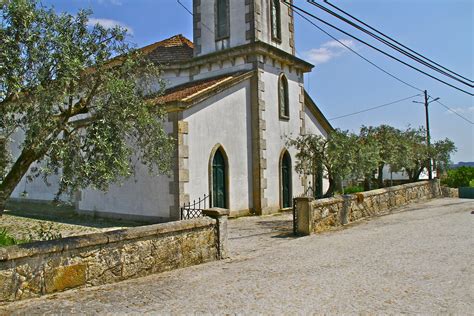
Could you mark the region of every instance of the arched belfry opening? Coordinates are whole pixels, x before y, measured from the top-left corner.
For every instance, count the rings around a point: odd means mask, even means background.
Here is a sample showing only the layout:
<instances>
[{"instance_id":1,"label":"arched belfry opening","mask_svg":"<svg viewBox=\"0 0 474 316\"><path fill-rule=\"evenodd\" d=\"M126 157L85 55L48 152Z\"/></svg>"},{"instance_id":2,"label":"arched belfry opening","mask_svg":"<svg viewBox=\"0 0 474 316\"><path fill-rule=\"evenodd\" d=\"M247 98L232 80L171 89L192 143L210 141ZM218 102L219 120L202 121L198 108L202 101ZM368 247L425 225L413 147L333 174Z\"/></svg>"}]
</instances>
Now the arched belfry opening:
<instances>
[{"instance_id":1,"label":"arched belfry opening","mask_svg":"<svg viewBox=\"0 0 474 316\"><path fill-rule=\"evenodd\" d=\"M228 208L229 204L229 182L228 161L226 153L221 145L217 145L211 153L210 162L209 174L210 190L210 195L211 207L224 208Z\"/></svg>"},{"instance_id":2,"label":"arched belfry opening","mask_svg":"<svg viewBox=\"0 0 474 316\"><path fill-rule=\"evenodd\" d=\"M292 172L291 159L290 155L287 150L284 150L281 155L280 160L280 194L281 208L287 208L292 207Z\"/></svg>"}]
</instances>

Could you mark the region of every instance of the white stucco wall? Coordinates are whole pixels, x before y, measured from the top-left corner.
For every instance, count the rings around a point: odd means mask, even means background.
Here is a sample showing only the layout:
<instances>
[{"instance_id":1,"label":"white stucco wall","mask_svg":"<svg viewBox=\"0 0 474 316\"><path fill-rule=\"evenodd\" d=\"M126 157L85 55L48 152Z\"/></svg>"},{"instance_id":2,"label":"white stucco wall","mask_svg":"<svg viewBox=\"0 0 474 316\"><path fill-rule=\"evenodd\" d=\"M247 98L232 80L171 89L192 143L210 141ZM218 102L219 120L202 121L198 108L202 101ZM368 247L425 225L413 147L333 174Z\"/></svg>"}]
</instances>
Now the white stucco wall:
<instances>
[{"instance_id":1,"label":"white stucco wall","mask_svg":"<svg viewBox=\"0 0 474 316\"><path fill-rule=\"evenodd\" d=\"M292 169L292 196L303 194L303 188L300 177L294 169L296 150L292 147L288 148L286 142L288 137L297 137L300 132L300 128L301 124L300 115L301 104L299 102L299 94L301 90L299 83L299 79L295 71L289 72L288 68L282 69L265 64L262 80L264 81L265 87L264 95L265 105L264 118L266 122L266 130L264 133L266 140L266 154L267 168L264 173L267 183L267 188L265 192L269 208L276 209L280 208L281 189L280 186L280 158L283 150L287 149L291 157ZM278 86L279 76L283 70L288 80L289 100L289 120L280 119L279 115L278 94Z\"/></svg>"},{"instance_id":2,"label":"white stucco wall","mask_svg":"<svg viewBox=\"0 0 474 316\"><path fill-rule=\"evenodd\" d=\"M47 184L41 175L39 178L33 178L32 181L27 181L27 176L34 174L29 171L21 180L13 192L10 198L19 198L27 200L50 201L54 199L59 188L58 184L59 180L58 176L54 175L47 177ZM21 149L21 145L24 139L24 132L20 130L14 134L10 143L10 148L12 156L14 160L20 155ZM59 198L64 201L70 201L71 197L68 195L64 195ZM36 167L40 168L42 166L35 163L31 165L30 169ZM24 191L26 192L26 196L22 196Z\"/></svg>"},{"instance_id":3,"label":"white stucco wall","mask_svg":"<svg viewBox=\"0 0 474 316\"><path fill-rule=\"evenodd\" d=\"M166 220L170 215L170 205L174 205L173 195L169 194L170 183L173 179L169 176L165 175L154 175L150 174L147 167L140 163L136 163L135 175L123 181L123 184L112 184L107 192L90 189L86 189L82 190L78 206L78 210L96 212L100 214L115 216L126 215L125 217L149 219L154 220ZM164 124L166 132L172 132L172 124L168 122Z\"/></svg>"},{"instance_id":4,"label":"white stucco wall","mask_svg":"<svg viewBox=\"0 0 474 316\"><path fill-rule=\"evenodd\" d=\"M250 81L246 80L220 93L185 111L182 119L188 122L189 133L185 139L185 144L189 146L189 157L187 161L187 166L189 170L189 182L185 184L185 192L189 194L191 201L209 193L209 165L211 152L217 143L222 145L228 158L229 198L229 208L233 211L247 210L252 207L251 127L250 104Z\"/></svg>"}]
</instances>

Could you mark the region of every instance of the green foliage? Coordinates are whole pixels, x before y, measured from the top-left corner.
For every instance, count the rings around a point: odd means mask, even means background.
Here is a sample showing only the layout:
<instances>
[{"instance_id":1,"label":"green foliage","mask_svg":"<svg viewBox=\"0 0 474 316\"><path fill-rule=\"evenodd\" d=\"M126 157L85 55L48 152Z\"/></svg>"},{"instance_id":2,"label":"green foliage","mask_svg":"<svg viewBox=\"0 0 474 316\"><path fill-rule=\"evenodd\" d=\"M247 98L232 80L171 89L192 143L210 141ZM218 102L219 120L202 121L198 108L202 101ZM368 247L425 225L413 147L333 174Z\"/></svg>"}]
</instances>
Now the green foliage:
<instances>
[{"instance_id":1,"label":"green foliage","mask_svg":"<svg viewBox=\"0 0 474 316\"><path fill-rule=\"evenodd\" d=\"M16 185L34 162L40 162L39 167L33 168L33 177L46 177L52 174L61 174L59 194L90 186L103 190L107 189L110 182L118 182L133 174L137 161L146 165L152 173L167 173L170 169L173 142L163 128L164 113L160 108L150 106L144 98L151 93L160 94L164 88L159 69L126 42L126 30L119 27L107 29L97 24L91 28L87 23L91 11L80 11L75 15L55 13L54 9L47 9L33 0L0 1L1 26L0 31L0 146L0 208ZM20 132L26 137L18 144L22 153L14 162L7 153L7 145L13 134Z\"/></svg>"},{"instance_id":2,"label":"green foliage","mask_svg":"<svg viewBox=\"0 0 474 316\"><path fill-rule=\"evenodd\" d=\"M426 134L424 128L400 130L387 125L382 125L377 127L370 127L362 126L359 135L339 130L334 130L325 138L319 135L304 135L288 141L288 145L297 149L295 170L301 174L316 174L320 171L329 179L329 189L325 196L331 196L334 192L337 184L344 180L357 180L364 179L365 186L370 187L369 183L372 184L375 173L379 172L378 187L383 187L384 183L381 171L385 165L389 165L391 173L404 170L408 173L412 181L418 180L419 175L427 165L430 157L436 161L438 168L443 168L449 164L450 155L456 150L453 142L447 139L436 142L429 149L426 143Z\"/></svg>"},{"instance_id":3,"label":"green foliage","mask_svg":"<svg viewBox=\"0 0 474 316\"><path fill-rule=\"evenodd\" d=\"M344 189L344 191L345 194L351 194L359 192L363 192L364 190L364 188L360 186L350 186Z\"/></svg>"},{"instance_id":4,"label":"green foliage","mask_svg":"<svg viewBox=\"0 0 474 316\"><path fill-rule=\"evenodd\" d=\"M1 231L0 229L0 247L14 245L18 243L16 239L9 235L5 228L4 227Z\"/></svg>"},{"instance_id":5,"label":"green foliage","mask_svg":"<svg viewBox=\"0 0 474 316\"><path fill-rule=\"evenodd\" d=\"M347 131L342 131L337 129L333 131L325 138L319 135L304 135L288 141L288 146L293 146L297 149L295 170L301 174L317 174L318 168L322 167L323 174L328 178L330 186L325 196L332 196L337 184L344 179L352 178L356 178L371 172L377 166L378 148L369 140L360 138L356 135Z\"/></svg>"},{"instance_id":6,"label":"green foliage","mask_svg":"<svg viewBox=\"0 0 474 316\"><path fill-rule=\"evenodd\" d=\"M449 187L454 188L474 186L474 167L463 166L455 169L451 169L447 171L447 177L442 180L442 184L446 185Z\"/></svg>"}]
</instances>

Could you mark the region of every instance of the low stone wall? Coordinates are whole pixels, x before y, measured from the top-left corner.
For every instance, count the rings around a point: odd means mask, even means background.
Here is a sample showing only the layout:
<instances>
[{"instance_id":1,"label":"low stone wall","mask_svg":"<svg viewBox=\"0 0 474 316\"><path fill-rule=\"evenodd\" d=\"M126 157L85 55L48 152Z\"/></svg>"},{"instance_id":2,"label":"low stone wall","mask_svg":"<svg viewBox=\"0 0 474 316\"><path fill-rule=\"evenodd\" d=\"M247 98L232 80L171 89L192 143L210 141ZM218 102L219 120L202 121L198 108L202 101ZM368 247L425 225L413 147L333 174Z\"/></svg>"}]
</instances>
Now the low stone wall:
<instances>
[{"instance_id":1,"label":"low stone wall","mask_svg":"<svg viewBox=\"0 0 474 316\"><path fill-rule=\"evenodd\" d=\"M409 204L409 203L421 201L442 196L440 185L438 180L433 180L401 185L388 188L369 191L352 195L346 195L339 197L317 200L315 201L311 198L302 197L296 199L296 205L298 214L297 219L298 232L303 235L321 232L365 218L387 212L394 208Z\"/></svg>"},{"instance_id":2,"label":"low stone wall","mask_svg":"<svg viewBox=\"0 0 474 316\"><path fill-rule=\"evenodd\" d=\"M66 238L59 240L33 243L0 248L0 302L29 298L73 288L105 284L198 264L218 259L225 250L219 241L225 242L225 227L219 229L219 223L226 225L226 217L217 219L206 217L197 219L146 226Z\"/></svg>"},{"instance_id":3,"label":"low stone wall","mask_svg":"<svg viewBox=\"0 0 474 316\"><path fill-rule=\"evenodd\" d=\"M441 189L443 197L454 198L458 198L459 196L459 190L456 188L449 188L451 187L442 186Z\"/></svg>"}]
</instances>

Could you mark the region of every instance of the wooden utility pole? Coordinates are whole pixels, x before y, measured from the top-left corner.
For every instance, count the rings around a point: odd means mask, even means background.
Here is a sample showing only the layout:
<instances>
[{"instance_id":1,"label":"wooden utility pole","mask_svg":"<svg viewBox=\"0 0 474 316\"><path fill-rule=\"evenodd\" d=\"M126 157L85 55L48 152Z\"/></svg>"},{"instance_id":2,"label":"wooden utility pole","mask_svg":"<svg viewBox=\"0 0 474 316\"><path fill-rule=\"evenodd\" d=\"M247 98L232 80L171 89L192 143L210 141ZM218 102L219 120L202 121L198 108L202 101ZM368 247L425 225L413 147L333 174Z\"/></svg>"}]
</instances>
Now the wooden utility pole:
<instances>
[{"instance_id":1,"label":"wooden utility pole","mask_svg":"<svg viewBox=\"0 0 474 316\"><path fill-rule=\"evenodd\" d=\"M429 117L429 108L428 95L427 90L424 90L424 103L425 107L426 125L426 138L428 150L429 154L430 152L431 147L430 140L430 136ZM430 155L429 160L428 168L429 179L432 180L432 160Z\"/></svg>"},{"instance_id":2,"label":"wooden utility pole","mask_svg":"<svg viewBox=\"0 0 474 316\"><path fill-rule=\"evenodd\" d=\"M440 98L436 98L430 101L429 102L429 98L427 90L424 90L424 102L422 102L412 101L415 103L420 103L424 104L425 108L426 129L426 139L429 155L430 155L428 163L428 174L430 181L433 177L432 172L432 165L431 150L430 135L429 114L429 104L439 99Z\"/></svg>"}]
</instances>

